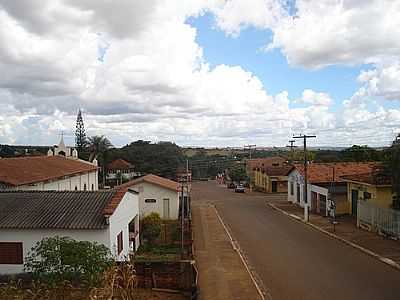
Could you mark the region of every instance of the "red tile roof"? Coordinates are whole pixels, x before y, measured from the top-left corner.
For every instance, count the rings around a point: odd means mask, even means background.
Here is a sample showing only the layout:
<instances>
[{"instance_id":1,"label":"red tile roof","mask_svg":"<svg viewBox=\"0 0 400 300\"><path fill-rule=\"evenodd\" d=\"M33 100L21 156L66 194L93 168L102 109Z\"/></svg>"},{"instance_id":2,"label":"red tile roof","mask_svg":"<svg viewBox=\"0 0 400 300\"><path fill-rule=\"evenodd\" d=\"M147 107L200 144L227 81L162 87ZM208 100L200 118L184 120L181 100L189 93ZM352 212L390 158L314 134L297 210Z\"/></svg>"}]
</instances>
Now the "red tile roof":
<instances>
[{"instance_id":1,"label":"red tile roof","mask_svg":"<svg viewBox=\"0 0 400 300\"><path fill-rule=\"evenodd\" d=\"M283 165L286 161L287 160L283 158L278 156L274 156L272 157L260 158L248 160L246 162L246 166L252 170L253 168L260 167L265 167L272 166L275 164Z\"/></svg>"},{"instance_id":2,"label":"red tile roof","mask_svg":"<svg viewBox=\"0 0 400 300\"><path fill-rule=\"evenodd\" d=\"M142 182L145 182L153 184L175 191L179 191L179 183L175 181L166 178L151 174L149 174L130 181L122 185L123 186L133 187L135 185Z\"/></svg>"},{"instance_id":3,"label":"red tile roof","mask_svg":"<svg viewBox=\"0 0 400 300\"><path fill-rule=\"evenodd\" d=\"M261 168L261 170L265 172L268 176L287 176L290 171L292 170L292 166L288 165L284 165L282 166L274 166Z\"/></svg>"},{"instance_id":4,"label":"red tile roof","mask_svg":"<svg viewBox=\"0 0 400 300\"><path fill-rule=\"evenodd\" d=\"M123 159L117 159L111 162L111 163L107 165L107 169L112 170L125 170L134 168L134 165L133 165L125 160Z\"/></svg>"},{"instance_id":5,"label":"red tile roof","mask_svg":"<svg viewBox=\"0 0 400 300\"><path fill-rule=\"evenodd\" d=\"M177 182L158 176L151 174L129 181L121 185L117 186L112 190L117 192L105 208L103 212L106 215L111 215L115 210L119 204L126 192L130 191L135 192L134 187L137 183L145 182L153 184L175 191L179 191L179 185Z\"/></svg>"},{"instance_id":6,"label":"red tile roof","mask_svg":"<svg viewBox=\"0 0 400 300\"><path fill-rule=\"evenodd\" d=\"M383 186L388 186L392 184L392 180L390 176L387 174L380 172L371 172L367 173L357 174L351 175L347 175L340 177L346 181L350 181L355 182L364 183L372 185Z\"/></svg>"},{"instance_id":7,"label":"red tile roof","mask_svg":"<svg viewBox=\"0 0 400 300\"><path fill-rule=\"evenodd\" d=\"M67 176L93 171L97 170L97 166L77 160L70 159L60 156L39 156L35 157L4 158L0 160L0 182L4 183L8 185L17 186L52 180L58 179Z\"/></svg>"},{"instance_id":8,"label":"red tile roof","mask_svg":"<svg viewBox=\"0 0 400 300\"><path fill-rule=\"evenodd\" d=\"M335 175L334 182L342 182L346 181L341 176L350 175L368 173L373 172L380 164L371 162L368 163L346 162L342 163L312 163L308 165L308 181L311 183L323 183L332 182L333 174ZM293 168L297 169L304 177L304 166L300 164L295 164Z\"/></svg>"}]
</instances>

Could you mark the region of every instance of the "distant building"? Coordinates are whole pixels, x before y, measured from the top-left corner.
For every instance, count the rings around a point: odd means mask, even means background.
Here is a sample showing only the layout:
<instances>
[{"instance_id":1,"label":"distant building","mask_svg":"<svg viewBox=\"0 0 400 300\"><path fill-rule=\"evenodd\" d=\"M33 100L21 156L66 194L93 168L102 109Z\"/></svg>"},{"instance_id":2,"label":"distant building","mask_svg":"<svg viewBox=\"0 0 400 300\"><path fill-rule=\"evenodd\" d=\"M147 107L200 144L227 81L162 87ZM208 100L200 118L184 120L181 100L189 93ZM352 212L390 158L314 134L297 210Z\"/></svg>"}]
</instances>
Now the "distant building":
<instances>
[{"instance_id":1,"label":"distant building","mask_svg":"<svg viewBox=\"0 0 400 300\"><path fill-rule=\"evenodd\" d=\"M89 190L94 191L98 190L98 169L96 159L92 163L79 159L76 149L66 147L62 137L59 145L49 150L47 156L28 156L13 158L6 158L0 159L0 190L35 190L76 191L82 191Z\"/></svg>"},{"instance_id":2,"label":"distant building","mask_svg":"<svg viewBox=\"0 0 400 300\"><path fill-rule=\"evenodd\" d=\"M254 187L258 190L269 193L286 193L288 189L288 174L292 167L288 165L284 165L280 166L260 167L255 169L255 176Z\"/></svg>"},{"instance_id":3,"label":"distant building","mask_svg":"<svg viewBox=\"0 0 400 300\"><path fill-rule=\"evenodd\" d=\"M275 156L271 157L261 158L251 159L247 159L246 162L246 171L247 175L253 178L254 178L254 171L256 168L267 167L277 167L282 166L286 164L286 159L283 158L278 156Z\"/></svg>"},{"instance_id":4,"label":"distant building","mask_svg":"<svg viewBox=\"0 0 400 300\"><path fill-rule=\"evenodd\" d=\"M122 186L134 188L135 190L139 191L139 206L140 216L143 217L154 212L159 214L162 219L167 219L176 220L179 216L180 185L176 182L162 177L151 174L144 176L128 182L122 185Z\"/></svg>"},{"instance_id":5,"label":"distant building","mask_svg":"<svg viewBox=\"0 0 400 300\"><path fill-rule=\"evenodd\" d=\"M368 163L345 162L341 163L312 163L308 165L308 206L312 212L327 216L331 213L332 204L334 203L336 214L348 214L350 210L348 199L347 183L342 176L351 175L358 176L365 173L371 173L379 165L376 163ZM288 200L303 207L305 198L304 195L304 165L296 163L288 175Z\"/></svg>"},{"instance_id":6,"label":"distant building","mask_svg":"<svg viewBox=\"0 0 400 300\"><path fill-rule=\"evenodd\" d=\"M124 181L127 181L139 176L140 176L140 173L135 172L135 170L134 165L130 163L123 159L117 159L108 164L107 167L107 180L110 180L115 181L120 184Z\"/></svg>"},{"instance_id":7,"label":"distant building","mask_svg":"<svg viewBox=\"0 0 400 300\"><path fill-rule=\"evenodd\" d=\"M129 260L129 254L137 250L139 243L139 218L138 195L136 191L126 188L118 190L85 192L62 191L22 191L0 192L0 274L14 274L23 272L25 257L34 245L45 237L66 236L81 241L97 242L109 248L112 255L119 261Z\"/></svg>"}]
</instances>

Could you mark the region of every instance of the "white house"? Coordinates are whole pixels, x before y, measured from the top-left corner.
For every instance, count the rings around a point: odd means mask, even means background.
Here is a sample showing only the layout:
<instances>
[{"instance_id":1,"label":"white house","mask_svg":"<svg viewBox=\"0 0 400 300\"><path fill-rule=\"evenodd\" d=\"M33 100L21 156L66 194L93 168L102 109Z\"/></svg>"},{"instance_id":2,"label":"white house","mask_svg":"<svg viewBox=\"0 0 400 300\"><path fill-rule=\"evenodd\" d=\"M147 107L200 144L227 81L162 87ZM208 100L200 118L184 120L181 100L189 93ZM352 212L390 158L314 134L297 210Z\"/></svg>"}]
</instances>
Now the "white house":
<instances>
[{"instance_id":1,"label":"white house","mask_svg":"<svg viewBox=\"0 0 400 300\"><path fill-rule=\"evenodd\" d=\"M138 192L126 188L121 190L98 191L14 191L0 192L0 274L14 274L23 272L23 265L25 257L34 245L45 237L66 236L78 240L96 242L103 244L110 249L112 255L119 261L129 260L129 254L137 249L139 245L139 217Z\"/></svg>"},{"instance_id":2,"label":"white house","mask_svg":"<svg viewBox=\"0 0 400 300\"><path fill-rule=\"evenodd\" d=\"M377 165L375 163L341 162L339 163L313 163L309 164L307 170L308 177L307 200L308 207L310 211L326 216L332 215L334 209L336 214L347 214L349 210L347 198L347 185L342 176L366 173L371 172ZM288 175L288 200L301 206L304 207L304 166L296 163Z\"/></svg>"},{"instance_id":3,"label":"white house","mask_svg":"<svg viewBox=\"0 0 400 300\"><path fill-rule=\"evenodd\" d=\"M0 159L0 191L5 190L54 190L58 191L71 190L81 191L88 190L94 191L98 190L98 174L97 159L91 163L78 158L78 152L74 149L70 147L66 147L62 137L59 144L52 149L49 149L47 156L31 156L12 158L6 158Z\"/></svg>"},{"instance_id":4,"label":"white house","mask_svg":"<svg viewBox=\"0 0 400 300\"><path fill-rule=\"evenodd\" d=\"M177 182L151 174L144 176L126 183L122 186L127 186L132 187L139 191L139 206L140 216L145 216L153 212L158 213L162 219L169 219L174 220L179 218L179 185Z\"/></svg>"},{"instance_id":5,"label":"white house","mask_svg":"<svg viewBox=\"0 0 400 300\"><path fill-rule=\"evenodd\" d=\"M140 174L134 170L134 167L135 166L123 159L116 159L111 162L111 163L107 165L107 180L116 180L114 181L130 180L136 177L140 176Z\"/></svg>"}]
</instances>

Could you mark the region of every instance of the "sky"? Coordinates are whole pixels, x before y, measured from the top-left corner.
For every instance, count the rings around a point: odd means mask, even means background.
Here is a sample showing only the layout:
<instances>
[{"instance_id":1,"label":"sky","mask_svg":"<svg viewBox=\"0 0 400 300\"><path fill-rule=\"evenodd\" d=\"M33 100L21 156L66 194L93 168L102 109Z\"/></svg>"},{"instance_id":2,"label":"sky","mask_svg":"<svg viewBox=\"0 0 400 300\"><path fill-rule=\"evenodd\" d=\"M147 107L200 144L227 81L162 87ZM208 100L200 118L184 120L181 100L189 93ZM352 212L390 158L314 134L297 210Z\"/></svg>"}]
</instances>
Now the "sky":
<instances>
[{"instance_id":1,"label":"sky","mask_svg":"<svg viewBox=\"0 0 400 300\"><path fill-rule=\"evenodd\" d=\"M0 144L37 145L57 144L62 131L67 144L73 145L77 111L82 109L87 135L106 135L116 147L138 140L172 141L182 146L220 147L253 144L260 146L285 146L294 134L313 134L318 137L310 141L311 146L349 146L356 144L375 146L388 146L400 130L400 1L383 0L119 0L0 0Z\"/></svg>"}]
</instances>

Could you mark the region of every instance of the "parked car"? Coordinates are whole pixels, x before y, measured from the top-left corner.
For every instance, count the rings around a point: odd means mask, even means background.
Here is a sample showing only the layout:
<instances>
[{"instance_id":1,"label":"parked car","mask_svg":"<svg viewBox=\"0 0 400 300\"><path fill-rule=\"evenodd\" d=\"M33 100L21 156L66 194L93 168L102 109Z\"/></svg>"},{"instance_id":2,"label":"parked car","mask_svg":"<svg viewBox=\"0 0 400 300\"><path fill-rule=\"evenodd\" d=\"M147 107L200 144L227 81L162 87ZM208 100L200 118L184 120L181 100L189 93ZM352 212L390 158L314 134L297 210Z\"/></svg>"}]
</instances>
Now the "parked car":
<instances>
[{"instance_id":1,"label":"parked car","mask_svg":"<svg viewBox=\"0 0 400 300\"><path fill-rule=\"evenodd\" d=\"M227 186L228 189L235 189L236 187L236 185L232 182L230 182Z\"/></svg>"},{"instance_id":2,"label":"parked car","mask_svg":"<svg viewBox=\"0 0 400 300\"><path fill-rule=\"evenodd\" d=\"M245 187L241 184L237 185L235 188L235 192L240 193L244 193L245 191Z\"/></svg>"}]
</instances>

